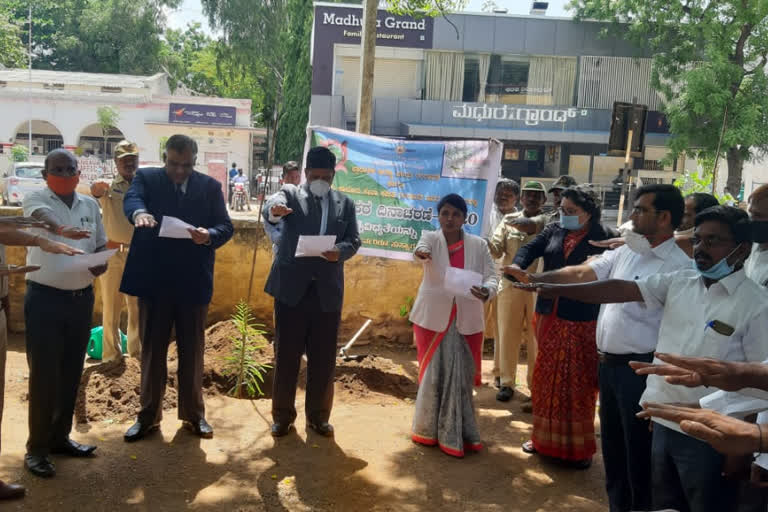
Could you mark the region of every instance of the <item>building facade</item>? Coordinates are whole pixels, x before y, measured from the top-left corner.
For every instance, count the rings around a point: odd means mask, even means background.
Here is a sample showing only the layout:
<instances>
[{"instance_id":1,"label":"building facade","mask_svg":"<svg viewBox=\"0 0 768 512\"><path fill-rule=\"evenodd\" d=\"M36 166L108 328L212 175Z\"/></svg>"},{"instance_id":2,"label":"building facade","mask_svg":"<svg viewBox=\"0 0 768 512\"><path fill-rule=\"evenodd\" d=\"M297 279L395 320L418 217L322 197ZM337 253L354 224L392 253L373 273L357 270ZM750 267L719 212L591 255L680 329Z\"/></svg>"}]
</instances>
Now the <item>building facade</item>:
<instances>
[{"instance_id":1,"label":"building facade","mask_svg":"<svg viewBox=\"0 0 768 512\"><path fill-rule=\"evenodd\" d=\"M669 129L660 111L661 97L650 87L652 58L625 40L601 35L604 24L538 15L526 16L484 13L451 14L446 17L415 19L378 11L372 134L416 139L495 138L504 142L502 173L509 178L534 177L550 178L569 173L581 182L610 184L623 164L623 158L606 155L614 101L637 102L648 106L644 157L635 160L635 167L651 172L676 170L681 161L663 167ZM360 6L316 2L311 56L313 72L310 124L354 130L360 74L360 37L363 13Z\"/></svg>"},{"instance_id":2,"label":"building facade","mask_svg":"<svg viewBox=\"0 0 768 512\"><path fill-rule=\"evenodd\" d=\"M140 149L140 166L162 165L162 146L169 136L178 133L189 135L197 141L199 149L197 169L226 182L224 177L230 164L235 162L247 172L254 166L260 166L258 147L263 149L264 129L251 127L251 100L171 95L165 74L142 76L62 72L38 70L0 70L0 169L5 170L10 157L10 149L14 144L29 145L31 128L31 160L41 160L49 150L64 147L84 157L92 155L92 160L111 159L114 145L124 138L136 142ZM117 113L118 119L113 128L105 136L98 122L98 109L110 105ZM258 142L254 153L254 138Z\"/></svg>"}]
</instances>

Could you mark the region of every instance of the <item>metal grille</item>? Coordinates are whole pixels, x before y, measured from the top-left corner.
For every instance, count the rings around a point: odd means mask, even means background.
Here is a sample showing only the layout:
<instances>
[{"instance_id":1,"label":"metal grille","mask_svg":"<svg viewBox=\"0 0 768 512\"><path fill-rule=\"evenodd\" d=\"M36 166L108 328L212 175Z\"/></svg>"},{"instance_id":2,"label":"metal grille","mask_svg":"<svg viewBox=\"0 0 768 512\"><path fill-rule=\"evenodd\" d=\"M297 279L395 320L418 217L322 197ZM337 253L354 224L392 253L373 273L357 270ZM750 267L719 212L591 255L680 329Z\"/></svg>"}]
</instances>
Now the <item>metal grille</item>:
<instances>
[{"instance_id":1,"label":"metal grille","mask_svg":"<svg viewBox=\"0 0 768 512\"><path fill-rule=\"evenodd\" d=\"M632 102L633 97L637 97L637 103L647 105L649 110L656 111L661 108L661 99L659 95L651 86L652 60L644 58L609 57L585 56L580 58L580 70L578 92L578 106L585 108L612 109L614 101Z\"/></svg>"}]
</instances>

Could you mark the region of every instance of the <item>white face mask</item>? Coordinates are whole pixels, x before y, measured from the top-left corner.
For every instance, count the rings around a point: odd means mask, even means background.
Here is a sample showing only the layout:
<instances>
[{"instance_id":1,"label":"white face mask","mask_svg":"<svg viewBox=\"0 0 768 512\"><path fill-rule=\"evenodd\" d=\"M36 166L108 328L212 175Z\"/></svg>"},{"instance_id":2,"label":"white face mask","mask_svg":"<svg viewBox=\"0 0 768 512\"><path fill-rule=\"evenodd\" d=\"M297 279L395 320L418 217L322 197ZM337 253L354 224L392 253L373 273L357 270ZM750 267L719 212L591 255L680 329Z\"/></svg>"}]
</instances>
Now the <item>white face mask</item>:
<instances>
[{"instance_id":1,"label":"white face mask","mask_svg":"<svg viewBox=\"0 0 768 512\"><path fill-rule=\"evenodd\" d=\"M646 237L632 230L626 232L624 235L625 242L629 249L641 255L648 254L652 249L651 245Z\"/></svg>"},{"instance_id":2,"label":"white face mask","mask_svg":"<svg viewBox=\"0 0 768 512\"><path fill-rule=\"evenodd\" d=\"M309 190L316 196L321 197L326 195L330 191L331 185L324 180L320 179L316 179L309 183Z\"/></svg>"}]
</instances>

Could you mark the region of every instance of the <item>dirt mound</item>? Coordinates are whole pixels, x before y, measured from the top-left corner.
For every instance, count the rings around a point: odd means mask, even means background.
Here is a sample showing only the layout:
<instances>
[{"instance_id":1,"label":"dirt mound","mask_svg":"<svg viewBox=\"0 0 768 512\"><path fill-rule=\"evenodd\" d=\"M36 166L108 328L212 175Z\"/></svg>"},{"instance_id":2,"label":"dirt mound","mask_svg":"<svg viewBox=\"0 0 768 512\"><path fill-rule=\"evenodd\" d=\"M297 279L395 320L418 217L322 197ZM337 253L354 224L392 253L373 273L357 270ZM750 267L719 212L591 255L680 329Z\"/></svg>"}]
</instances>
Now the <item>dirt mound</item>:
<instances>
[{"instance_id":1,"label":"dirt mound","mask_svg":"<svg viewBox=\"0 0 768 512\"><path fill-rule=\"evenodd\" d=\"M99 364L87 368L83 374L76 407L76 419L78 423L95 422L109 420L121 422L133 419L139 411L140 381L141 374L139 361L133 358L125 358L121 361ZM378 400L384 395L401 399L416 397L417 383L406 374L402 366L387 358L370 355L360 362L338 360L336 372L336 390L341 400L345 398ZM230 356L232 343L230 338L238 334L237 328L229 321L216 323L206 330L206 341L203 382L204 392L209 395L227 395L233 385L231 379L224 374L227 363L226 358ZM174 343L169 347L168 362L168 377L163 409L167 410L176 407L178 354ZM255 353L255 358L260 364L274 365L274 345L268 344ZM272 398L273 368L265 371L261 398ZM306 368L303 364L299 379L299 387L306 388Z\"/></svg>"},{"instance_id":2,"label":"dirt mound","mask_svg":"<svg viewBox=\"0 0 768 512\"><path fill-rule=\"evenodd\" d=\"M232 379L224 375L225 368L227 364L226 358L230 356L233 342L230 337L237 337L239 332L234 324L230 321L221 321L208 328L205 333L206 338L203 381L203 387L206 394L228 394L233 386ZM255 352L254 358L258 363L272 366L274 362L274 352L272 344L267 343L265 347ZM178 365L178 356L175 343L169 349L168 363L169 373L169 385L175 386L175 375ZM272 368L268 368L264 374L264 381L261 385L261 389L264 394L258 398L270 398L272 385ZM172 384L170 375L174 376Z\"/></svg>"},{"instance_id":3,"label":"dirt mound","mask_svg":"<svg viewBox=\"0 0 768 512\"><path fill-rule=\"evenodd\" d=\"M418 388L417 383L408 376L401 365L395 363L390 359L373 355L369 356L359 362L337 360L336 375L336 394L341 399L351 398L358 399L370 398L376 401L384 395L401 399L409 398L415 399ZM300 385L304 388L306 380L306 368L302 368L300 378Z\"/></svg>"},{"instance_id":4,"label":"dirt mound","mask_svg":"<svg viewBox=\"0 0 768 512\"><path fill-rule=\"evenodd\" d=\"M91 366L85 369L82 376L76 404L75 415L77 423L95 422L109 420L121 422L135 418L140 408L140 362L134 358L124 358L120 361L114 361ZM166 391L163 403L163 410L173 409L176 405L177 395L176 390L169 385Z\"/></svg>"}]
</instances>

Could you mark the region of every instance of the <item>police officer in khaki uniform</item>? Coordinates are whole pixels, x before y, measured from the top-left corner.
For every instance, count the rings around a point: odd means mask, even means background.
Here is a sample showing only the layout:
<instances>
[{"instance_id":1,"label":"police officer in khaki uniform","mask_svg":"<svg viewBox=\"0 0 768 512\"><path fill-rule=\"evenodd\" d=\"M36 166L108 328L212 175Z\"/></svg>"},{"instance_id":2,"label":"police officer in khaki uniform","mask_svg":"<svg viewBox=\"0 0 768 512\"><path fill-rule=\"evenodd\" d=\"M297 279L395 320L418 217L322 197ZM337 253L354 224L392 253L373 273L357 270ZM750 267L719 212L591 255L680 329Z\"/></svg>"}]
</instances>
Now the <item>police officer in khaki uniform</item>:
<instances>
[{"instance_id":1,"label":"police officer in khaki uniform","mask_svg":"<svg viewBox=\"0 0 768 512\"><path fill-rule=\"evenodd\" d=\"M124 139L114 148L115 161L118 174L112 182L98 181L92 184L91 193L100 203L103 213L103 224L108 239L107 248L119 250L111 259L107 272L100 277L103 306L103 348L102 361L108 361L116 359L122 356L119 328L122 308L124 302L128 310L127 347L128 353L133 357L139 357L141 350L138 324L139 320L138 298L120 293L119 289L133 233L133 226L125 216L123 208L123 199L138 168L138 146Z\"/></svg>"}]
</instances>

